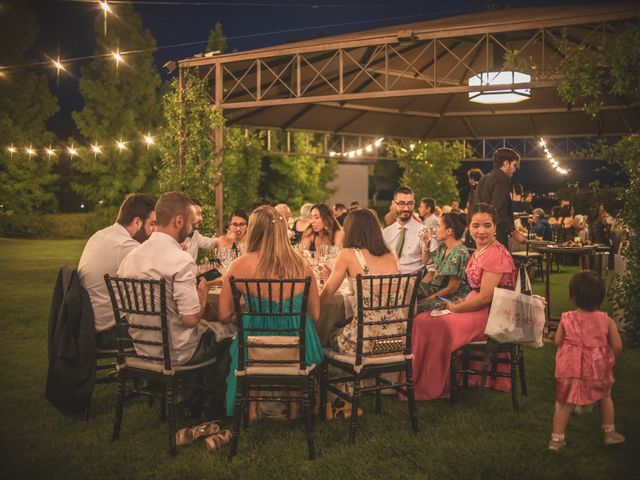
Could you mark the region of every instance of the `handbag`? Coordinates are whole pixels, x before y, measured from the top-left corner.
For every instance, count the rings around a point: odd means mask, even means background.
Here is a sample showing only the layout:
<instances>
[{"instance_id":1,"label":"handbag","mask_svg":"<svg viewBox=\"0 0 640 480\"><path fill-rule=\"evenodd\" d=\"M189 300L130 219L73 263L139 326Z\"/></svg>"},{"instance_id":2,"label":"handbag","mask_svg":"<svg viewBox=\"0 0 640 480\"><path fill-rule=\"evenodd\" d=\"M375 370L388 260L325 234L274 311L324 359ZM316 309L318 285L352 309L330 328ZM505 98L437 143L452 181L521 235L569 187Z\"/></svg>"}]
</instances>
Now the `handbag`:
<instances>
[{"instance_id":1,"label":"handbag","mask_svg":"<svg viewBox=\"0 0 640 480\"><path fill-rule=\"evenodd\" d=\"M516 284L515 290L495 287L493 298L485 331L486 335L500 343L515 343L524 344L538 348L543 346L542 336L546 318L545 313L545 301L543 297L531 294L531 283L525 267L521 266ZM527 291L522 292L522 284L523 280Z\"/></svg>"}]
</instances>

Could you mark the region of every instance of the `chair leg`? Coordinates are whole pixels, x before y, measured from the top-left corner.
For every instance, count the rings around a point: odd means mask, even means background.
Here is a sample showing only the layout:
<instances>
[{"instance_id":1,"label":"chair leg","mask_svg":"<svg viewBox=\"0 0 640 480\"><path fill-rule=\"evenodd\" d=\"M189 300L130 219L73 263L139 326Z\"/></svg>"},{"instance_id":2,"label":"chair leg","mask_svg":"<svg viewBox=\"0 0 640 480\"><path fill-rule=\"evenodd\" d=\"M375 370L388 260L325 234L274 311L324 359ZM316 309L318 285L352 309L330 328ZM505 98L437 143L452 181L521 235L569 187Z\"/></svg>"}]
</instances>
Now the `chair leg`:
<instances>
[{"instance_id":1,"label":"chair leg","mask_svg":"<svg viewBox=\"0 0 640 480\"><path fill-rule=\"evenodd\" d=\"M166 421L166 398L167 397L163 396L160 399L160 418L162 422ZM148 397L151 398L153 397Z\"/></svg>"},{"instance_id":2,"label":"chair leg","mask_svg":"<svg viewBox=\"0 0 640 480\"><path fill-rule=\"evenodd\" d=\"M522 347L518 347L519 351L518 364L518 369L520 378L521 390L523 396L527 396L527 389L525 373L525 367L524 350Z\"/></svg>"},{"instance_id":3,"label":"chair leg","mask_svg":"<svg viewBox=\"0 0 640 480\"><path fill-rule=\"evenodd\" d=\"M419 428L417 414L417 408L415 396L414 385L412 370L412 360L407 360L405 366L406 364L407 392L409 412L412 426L412 428L415 435L419 432Z\"/></svg>"},{"instance_id":4,"label":"chair leg","mask_svg":"<svg viewBox=\"0 0 640 480\"><path fill-rule=\"evenodd\" d=\"M242 404L242 425L243 429L247 429L249 424L249 402L248 398L250 395L250 389L248 386L241 389L243 399Z\"/></svg>"},{"instance_id":5,"label":"chair leg","mask_svg":"<svg viewBox=\"0 0 640 480\"><path fill-rule=\"evenodd\" d=\"M319 413L321 422L326 420L327 396L327 390L328 370L328 366L326 362L323 362L321 369L320 386L320 406Z\"/></svg>"},{"instance_id":6,"label":"chair leg","mask_svg":"<svg viewBox=\"0 0 640 480\"><path fill-rule=\"evenodd\" d=\"M237 391L236 393L234 414L233 418L232 427L232 435L228 457L228 460L231 461L236 454L239 440L241 418L242 414L242 410L243 402L241 397L243 389L243 385L239 377L238 379Z\"/></svg>"},{"instance_id":7,"label":"chair leg","mask_svg":"<svg viewBox=\"0 0 640 480\"><path fill-rule=\"evenodd\" d=\"M168 411L169 431L169 440L170 452L171 456L175 456L176 452L176 413L175 398L174 394L175 386L172 380L166 387L166 402Z\"/></svg>"},{"instance_id":8,"label":"chair leg","mask_svg":"<svg viewBox=\"0 0 640 480\"><path fill-rule=\"evenodd\" d=\"M123 413L124 404L125 396L125 379L120 375L117 382L116 393L116 404L115 417L112 435L112 442L118 439L120 431Z\"/></svg>"},{"instance_id":9,"label":"chair leg","mask_svg":"<svg viewBox=\"0 0 640 480\"><path fill-rule=\"evenodd\" d=\"M510 365L510 374L511 386L512 402L513 410L515 411L519 410L519 407L517 395L517 377L516 379L517 365L516 352L517 346L513 345L511 349L509 367Z\"/></svg>"},{"instance_id":10,"label":"chair leg","mask_svg":"<svg viewBox=\"0 0 640 480\"><path fill-rule=\"evenodd\" d=\"M314 461L315 457L315 450L313 438L313 430L311 400L310 396L311 392L309 388L309 382L306 382L306 385L303 385L302 413L305 426L305 431L307 440L309 459Z\"/></svg>"},{"instance_id":11,"label":"chair leg","mask_svg":"<svg viewBox=\"0 0 640 480\"><path fill-rule=\"evenodd\" d=\"M450 395L449 402L451 406L456 402L457 384L458 352L457 350L451 353L450 368Z\"/></svg>"},{"instance_id":12,"label":"chair leg","mask_svg":"<svg viewBox=\"0 0 640 480\"><path fill-rule=\"evenodd\" d=\"M315 428L315 407L316 403L315 388L315 379L313 375L309 375L307 381L309 393L310 401L310 412L311 424L312 432Z\"/></svg>"},{"instance_id":13,"label":"chair leg","mask_svg":"<svg viewBox=\"0 0 640 480\"><path fill-rule=\"evenodd\" d=\"M469 355L469 351L463 347L463 386L464 388L468 388L468 383L470 364Z\"/></svg>"},{"instance_id":14,"label":"chair leg","mask_svg":"<svg viewBox=\"0 0 640 480\"><path fill-rule=\"evenodd\" d=\"M358 415L357 415L361 393L360 390L360 382L361 382L359 374L354 374L354 389L352 405L352 409L350 421L350 425L349 440L351 444L355 444L355 441L358 423Z\"/></svg>"},{"instance_id":15,"label":"chair leg","mask_svg":"<svg viewBox=\"0 0 640 480\"><path fill-rule=\"evenodd\" d=\"M375 409L376 414L381 414L382 412L382 394L380 389L379 388L376 390ZM379 377L377 375L375 378L376 387L380 387Z\"/></svg>"}]
</instances>

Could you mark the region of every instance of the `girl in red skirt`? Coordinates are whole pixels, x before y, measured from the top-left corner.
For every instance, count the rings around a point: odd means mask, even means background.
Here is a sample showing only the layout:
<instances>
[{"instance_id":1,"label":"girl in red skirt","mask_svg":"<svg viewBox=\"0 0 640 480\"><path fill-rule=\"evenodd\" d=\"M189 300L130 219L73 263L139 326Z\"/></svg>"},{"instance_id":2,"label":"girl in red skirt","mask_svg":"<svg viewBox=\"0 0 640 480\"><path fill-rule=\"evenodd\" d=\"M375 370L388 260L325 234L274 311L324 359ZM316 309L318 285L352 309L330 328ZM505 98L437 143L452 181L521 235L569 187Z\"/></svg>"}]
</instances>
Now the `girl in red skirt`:
<instances>
[{"instance_id":1,"label":"girl in red skirt","mask_svg":"<svg viewBox=\"0 0 640 480\"><path fill-rule=\"evenodd\" d=\"M572 302L578 309L563 313L554 341L558 346L555 371L556 383L556 400L553 421L553 430L548 449L557 451L565 446L565 429L572 411L577 406L590 405L599 401L601 406L602 427L604 434L604 443L608 445L622 443L626 438L615 430L614 421L614 407L611 395L611 389L614 383L613 370L615 358L622 350L622 342L615 323L606 313L597 310L605 297L605 288L599 276L589 271L583 271L574 275L570 282L569 291Z\"/></svg>"}]
</instances>

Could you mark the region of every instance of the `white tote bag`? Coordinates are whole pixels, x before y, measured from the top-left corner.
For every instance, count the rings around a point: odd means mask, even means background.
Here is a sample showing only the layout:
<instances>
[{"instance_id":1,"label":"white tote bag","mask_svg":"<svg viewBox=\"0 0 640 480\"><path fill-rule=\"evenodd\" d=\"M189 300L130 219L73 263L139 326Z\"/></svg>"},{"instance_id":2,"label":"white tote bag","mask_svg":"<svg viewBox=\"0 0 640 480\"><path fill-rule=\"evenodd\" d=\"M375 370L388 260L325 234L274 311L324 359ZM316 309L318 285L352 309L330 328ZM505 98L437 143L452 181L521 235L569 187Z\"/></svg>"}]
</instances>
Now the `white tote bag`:
<instances>
[{"instance_id":1,"label":"white tote bag","mask_svg":"<svg viewBox=\"0 0 640 480\"><path fill-rule=\"evenodd\" d=\"M542 339L545 322L545 302L543 297L521 293L521 282L524 276L527 291L531 291L531 283L525 268L521 268L514 290L495 287L485 334L500 343L518 343L525 344L535 347L543 347Z\"/></svg>"}]
</instances>

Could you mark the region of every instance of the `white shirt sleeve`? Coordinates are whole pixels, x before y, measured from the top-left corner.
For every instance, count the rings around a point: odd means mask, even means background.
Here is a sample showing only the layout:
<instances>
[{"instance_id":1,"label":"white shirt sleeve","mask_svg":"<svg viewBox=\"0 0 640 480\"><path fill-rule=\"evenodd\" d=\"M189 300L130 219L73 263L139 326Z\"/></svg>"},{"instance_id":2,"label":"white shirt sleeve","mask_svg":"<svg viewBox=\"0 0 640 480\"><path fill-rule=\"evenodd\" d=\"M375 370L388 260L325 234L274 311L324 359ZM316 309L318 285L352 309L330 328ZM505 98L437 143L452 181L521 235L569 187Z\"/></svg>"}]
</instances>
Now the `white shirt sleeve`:
<instances>
[{"instance_id":1,"label":"white shirt sleeve","mask_svg":"<svg viewBox=\"0 0 640 480\"><path fill-rule=\"evenodd\" d=\"M185 262L174 276L173 283L173 295L177 309L178 316L193 315L200 313L200 306L195 279L195 273L196 267L194 261Z\"/></svg>"},{"instance_id":2,"label":"white shirt sleeve","mask_svg":"<svg viewBox=\"0 0 640 480\"><path fill-rule=\"evenodd\" d=\"M135 248L141 244L138 241L132 238L124 242L118 246L117 251L117 265L119 266L127 255Z\"/></svg>"},{"instance_id":3,"label":"white shirt sleeve","mask_svg":"<svg viewBox=\"0 0 640 480\"><path fill-rule=\"evenodd\" d=\"M201 249L208 249L210 250L216 248L218 243L218 238L216 237L208 237L200 234L199 233L197 237L198 239L198 248Z\"/></svg>"}]
</instances>

